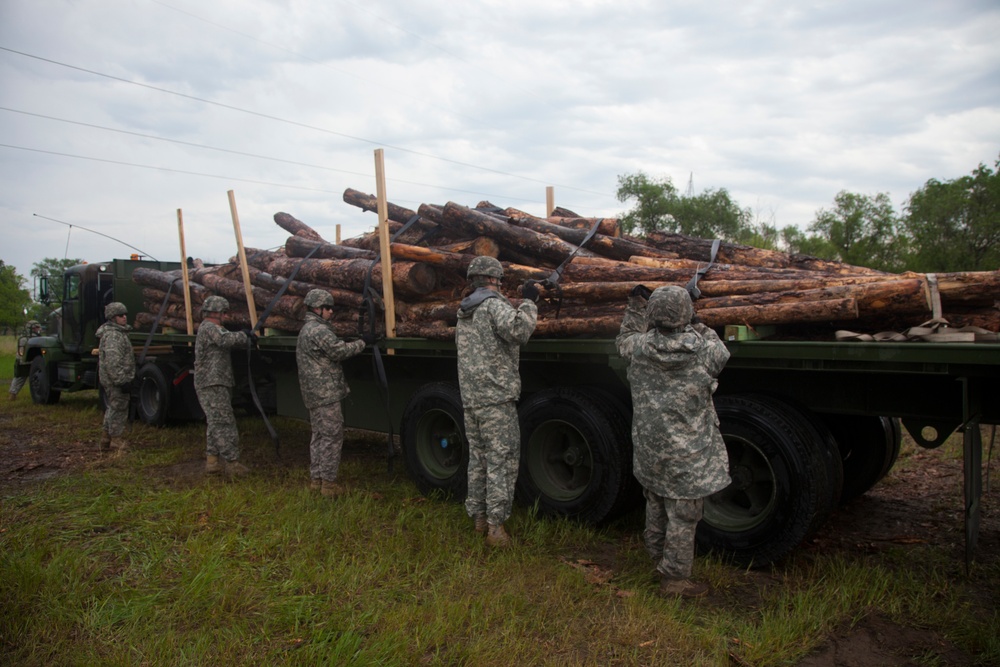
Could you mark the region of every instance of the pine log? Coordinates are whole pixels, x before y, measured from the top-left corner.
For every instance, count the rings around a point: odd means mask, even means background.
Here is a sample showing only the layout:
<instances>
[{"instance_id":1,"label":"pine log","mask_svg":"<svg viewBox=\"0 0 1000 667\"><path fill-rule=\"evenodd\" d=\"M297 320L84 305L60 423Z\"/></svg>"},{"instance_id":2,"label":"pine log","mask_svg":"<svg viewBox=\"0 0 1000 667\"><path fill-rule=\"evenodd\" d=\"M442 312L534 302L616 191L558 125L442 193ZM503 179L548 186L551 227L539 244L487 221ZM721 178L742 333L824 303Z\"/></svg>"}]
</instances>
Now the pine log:
<instances>
[{"instance_id":1,"label":"pine log","mask_svg":"<svg viewBox=\"0 0 1000 667\"><path fill-rule=\"evenodd\" d=\"M793 254L726 242L721 242L715 262L751 266L777 268L794 268L811 271L818 271L834 274L885 274L883 272L863 267L854 266L835 261L823 260L807 255ZM706 262L710 260L712 240L696 238L680 234L657 231L646 236L646 242L660 249L676 252L681 257Z\"/></svg>"},{"instance_id":2,"label":"pine log","mask_svg":"<svg viewBox=\"0 0 1000 667\"><path fill-rule=\"evenodd\" d=\"M852 298L856 300L859 317L876 316L882 313L904 313L922 316L930 316L930 305L925 294L924 281L919 279L887 281L857 285L845 285L805 290L761 293L752 295L728 296L698 299L696 306L700 315L708 309L801 303L807 305L826 300Z\"/></svg>"},{"instance_id":3,"label":"pine log","mask_svg":"<svg viewBox=\"0 0 1000 667\"><path fill-rule=\"evenodd\" d=\"M321 259L352 259L356 258L375 259L376 253L370 250L322 242L318 242L299 236L292 236L287 239L284 247L287 257L306 257L312 252L312 258Z\"/></svg>"},{"instance_id":4,"label":"pine log","mask_svg":"<svg viewBox=\"0 0 1000 667\"><path fill-rule=\"evenodd\" d=\"M463 254L446 251L436 247L430 248L399 243L390 243L390 250L393 260L401 259L413 262L421 262L448 270L460 272L464 276L469 264L475 256L471 254Z\"/></svg>"},{"instance_id":5,"label":"pine log","mask_svg":"<svg viewBox=\"0 0 1000 667\"><path fill-rule=\"evenodd\" d=\"M270 265L275 259L286 257L286 255L283 248L276 250L265 250L250 248L245 248L245 252L247 257L247 262L249 266L267 272ZM231 260L234 266L238 263L234 260Z\"/></svg>"},{"instance_id":6,"label":"pine log","mask_svg":"<svg viewBox=\"0 0 1000 667\"><path fill-rule=\"evenodd\" d=\"M342 260L328 259L308 259L278 258L270 266L270 273L287 276L301 263L299 276L302 280L329 287L334 287L359 292L363 290L366 276L372 264L371 260L355 259ZM435 271L429 264L403 261L392 263L392 277L394 290L402 295L419 296L427 294L435 288L437 276ZM381 261L372 270L371 284L377 291L381 290L382 280Z\"/></svg>"},{"instance_id":7,"label":"pine log","mask_svg":"<svg viewBox=\"0 0 1000 667\"><path fill-rule=\"evenodd\" d=\"M490 215L450 202L443 209L442 225L447 229L459 231L467 236L477 236L484 235L492 237L503 247L519 253L524 253L558 263L578 250L577 246L568 243L556 237L537 233L531 230L507 224ZM593 254L580 248L578 254Z\"/></svg>"},{"instance_id":8,"label":"pine log","mask_svg":"<svg viewBox=\"0 0 1000 667\"><path fill-rule=\"evenodd\" d=\"M552 215L545 219L552 224L579 230L589 231L599 218L567 217ZM598 233L606 236L617 237L622 237L619 219L613 218L601 218Z\"/></svg>"},{"instance_id":9,"label":"pine log","mask_svg":"<svg viewBox=\"0 0 1000 667\"><path fill-rule=\"evenodd\" d=\"M937 281L942 304L961 304L971 306L991 306L1000 299L1000 271L986 271L984 272L964 272L942 273L935 274ZM902 275L909 276L914 274L907 273ZM923 277L927 274L916 274Z\"/></svg>"},{"instance_id":10,"label":"pine log","mask_svg":"<svg viewBox=\"0 0 1000 667\"><path fill-rule=\"evenodd\" d=\"M639 266L631 263L620 262L610 267L571 263L565 267L563 277L566 282L620 282L624 281L686 283L695 273L694 269L674 269ZM745 267L730 265L714 266L698 283L700 289L705 282L716 280L744 280L821 279L828 277L825 273L785 268Z\"/></svg>"},{"instance_id":11,"label":"pine log","mask_svg":"<svg viewBox=\"0 0 1000 667\"><path fill-rule=\"evenodd\" d=\"M283 295L275 301L276 293L251 285L251 292L255 305L262 309L269 307L273 300L272 313L294 319L304 319L305 309L302 297ZM193 271L192 279L200 283L212 291L226 298L233 307L241 303L246 304L246 293L244 284L240 281L223 277L216 273L209 273L202 270Z\"/></svg>"},{"instance_id":12,"label":"pine log","mask_svg":"<svg viewBox=\"0 0 1000 667\"><path fill-rule=\"evenodd\" d=\"M139 267L133 270L132 280L140 285L154 288L164 293L169 289L173 293L183 298L183 281L179 270L164 272L149 268ZM190 283L190 290L192 301L196 303L200 303L211 294L201 285L194 283Z\"/></svg>"},{"instance_id":13,"label":"pine log","mask_svg":"<svg viewBox=\"0 0 1000 667\"><path fill-rule=\"evenodd\" d=\"M805 322L826 322L856 320L859 314L857 302L850 298L813 302L744 306L738 306L723 308L700 309L696 302L696 313L705 324L711 327L719 327L731 324L747 324L756 326L771 324L785 324Z\"/></svg>"},{"instance_id":14,"label":"pine log","mask_svg":"<svg viewBox=\"0 0 1000 667\"><path fill-rule=\"evenodd\" d=\"M496 241L486 236L481 236L472 239L443 245L436 245L430 246L437 250L454 253L467 254L477 256L490 256L495 258L499 256L500 252L500 248Z\"/></svg>"},{"instance_id":15,"label":"pine log","mask_svg":"<svg viewBox=\"0 0 1000 667\"><path fill-rule=\"evenodd\" d=\"M631 256L641 256L665 258L677 258L676 253L659 250L632 240L597 233L586 243L586 249L608 258L621 261L628 261ZM532 230L542 234L551 234L575 245L581 245L591 229L579 229L557 225L512 208L508 208L504 212L512 224Z\"/></svg>"},{"instance_id":16,"label":"pine log","mask_svg":"<svg viewBox=\"0 0 1000 667\"><path fill-rule=\"evenodd\" d=\"M276 223L291 234L305 239L317 242L325 242L322 236L312 228L289 214L284 212L279 212L274 214L273 218Z\"/></svg>"},{"instance_id":17,"label":"pine log","mask_svg":"<svg viewBox=\"0 0 1000 667\"><path fill-rule=\"evenodd\" d=\"M568 209L558 206L556 206L551 212L550 217L565 218L571 219L575 218L579 218L584 217Z\"/></svg>"}]
</instances>

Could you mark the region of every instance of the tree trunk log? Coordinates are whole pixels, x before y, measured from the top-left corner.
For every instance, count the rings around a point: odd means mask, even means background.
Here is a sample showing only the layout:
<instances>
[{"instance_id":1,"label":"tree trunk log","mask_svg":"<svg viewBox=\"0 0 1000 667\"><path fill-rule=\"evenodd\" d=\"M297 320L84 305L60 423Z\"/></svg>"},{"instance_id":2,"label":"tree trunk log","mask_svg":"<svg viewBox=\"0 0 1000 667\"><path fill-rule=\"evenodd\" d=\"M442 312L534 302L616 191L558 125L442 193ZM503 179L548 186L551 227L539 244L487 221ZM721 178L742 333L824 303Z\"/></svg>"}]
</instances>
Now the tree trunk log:
<instances>
[{"instance_id":1,"label":"tree trunk log","mask_svg":"<svg viewBox=\"0 0 1000 667\"><path fill-rule=\"evenodd\" d=\"M289 214L284 212L279 212L274 214L273 218L276 223L291 234L305 239L323 243L325 241L321 235L312 228Z\"/></svg>"},{"instance_id":2,"label":"tree trunk log","mask_svg":"<svg viewBox=\"0 0 1000 667\"><path fill-rule=\"evenodd\" d=\"M312 251L312 258L319 259L353 259L357 258L368 259L375 259L376 253L370 250L310 240L300 236L291 236L286 240L285 247L286 255L290 257L306 257Z\"/></svg>"},{"instance_id":3,"label":"tree trunk log","mask_svg":"<svg viewBox=\"0 0 1000 667\"><path fill-rule=\"evenodd\" d=\"M363 290L365 278L372 263L370 260L356 259L347 260L317 259L302 260L298 259L285 258L275 260L270 267L270 273L278 275L289 275L301 261L300 277L306 281L329 287L334 287L359 292ZM434 290L437 280L436 271L428 264L402 261L392 263L392 277L394 290L398 293L411 296L422 296ZM371 286L380 291L382 284L382 265L379 261L372 271Z\"/></svg>"},{"instance_id":4,"label":"tree trunk log","mask_svg":"<svg viewBox=\"0 0 1000 667\"><path fill-rule=\"evenodd\" d=\"M552 224L579 230L589 231L598 219L594 218L570 217L557 216L553 215L545 219ZM606 236L615 237L622 237L619 219L613 218L602 218L598 229L598 233Z\"/></svg>"},{"instance_id":5,"label":"tree trunk log","mask_svg":"<svg viewBox=\"0 0 1000 667\"><path fill-rule=\"evenodd\" d=\"M640 256L664 258L677 258L676 253L660 250L628 239L596 233L586 245L586 249L608 258L620 261L628 261L631 256ZM508 208L505 212L512 224L532 230L541 234L550 234L556 236L569 243L576 245L582 244L591 228L579 229L553 224L544 219L538 218L516 209ZM591 220L592 225L597 220ZM583 221L588 219L575 219Z\"/></svg>"}]
</instances>

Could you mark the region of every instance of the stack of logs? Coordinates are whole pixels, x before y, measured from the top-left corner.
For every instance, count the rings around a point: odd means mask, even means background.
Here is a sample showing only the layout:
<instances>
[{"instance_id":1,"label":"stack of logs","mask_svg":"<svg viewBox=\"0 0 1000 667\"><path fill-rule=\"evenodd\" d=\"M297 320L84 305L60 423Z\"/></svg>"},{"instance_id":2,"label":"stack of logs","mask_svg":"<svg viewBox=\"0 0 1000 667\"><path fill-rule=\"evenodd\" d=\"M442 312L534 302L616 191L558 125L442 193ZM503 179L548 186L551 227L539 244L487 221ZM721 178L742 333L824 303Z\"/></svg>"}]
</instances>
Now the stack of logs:
<instances>
[{"instance_id":1,"label":"stack of logs","mask_svg":"<svg viewBox=\"0 0 1000 667\"><path fill-rule=\"evenodd\" d=\"M640 238L621 235L617 220L586 218L561 208L545 219L510 208L502 210L485 201L472 208L449 202L443 206L422 204L416 212L390 203L387 207L397 336L452 339L458 306L466 288L465 271L475 255L496 256L504 265L503 292L516 304L520 287L526 279L545 281L562 265L557 288L543 289L535 337L614 337L619 329L628 294L634 286L688 285L698 272L696 313L709 327L775 325L775 338L830 340L838 329L873 332L911 328L938 314L954 327L973 326L1000 332L1000 271L937 274L887 273L832 261L721 242L712 261L713 241L660 232ZM287 213L275 213L274 220L291 235L280 250L246 250L256 312L261 313L284 286L286 290L262 325L275 330L297 332L305 313L302 297L316 286L331 293L337 306L334 324L340 336L358 336L364 284L369 279L374 302L381 309L382 262L378 262L379 239L376 231L334 244L325 241L315 230ZM249 328L250 317L240 264L234 259L225 265L189 268L194 321L201 321L200 305L211 293L226 296L232 307L223 322L231 329ZM147 312L138 314L136 326L148 329L166 301L161 326L187 330L180 272L164 272L136 268L132 278L142 286ZM348 188L343 200L365 211L376 212L376 197ZM384 333L384 319L379 309L378 330Z\"/></svg>"}]
</instances>

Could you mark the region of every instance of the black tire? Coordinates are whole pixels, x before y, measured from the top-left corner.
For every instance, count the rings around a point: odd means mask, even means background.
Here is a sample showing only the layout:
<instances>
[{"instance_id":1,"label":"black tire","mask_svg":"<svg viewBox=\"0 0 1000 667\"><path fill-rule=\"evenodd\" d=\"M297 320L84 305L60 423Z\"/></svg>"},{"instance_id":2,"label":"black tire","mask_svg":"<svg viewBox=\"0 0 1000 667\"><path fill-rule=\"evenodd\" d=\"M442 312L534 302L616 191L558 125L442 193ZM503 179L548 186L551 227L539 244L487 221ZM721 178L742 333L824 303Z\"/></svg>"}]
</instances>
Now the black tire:
<instances>
[{"instance_id":1,"label":"black tire","mask_svg":"<svg viewBox=\"0 0 1000 667\"><path fill-rule=\"evenodd\" d=\"M888 473L897 458L901 444L901 431L898 420L886 417L859 415L837 415L823 416L837 443L844 471L844 481L841 503L847 503L861 496L869 490Z\"/></svg>"},{"instance_id":2,"label":"black tire","mask_svg":"<svg viewBox=\"0 0 1000 667\"><path fill-rule=\"evenodd\" d=\"M403 413L401 439L404 458L408 472L420 491L425 494L439 492L455 500L463 501L467 494L468 446L464 430L463 410L460 392L457 383L438 382L424 385L412 396Z\"/></svg>"},{"instance_id":3,"label":"black tire","mask_svg":"<svg viewBox=\"0 0 1000 667\"><path fill-rule=\"evenodd\" d=\"M138 384L136 411L140 420L145 423L152 426L163 426L167 421L170 409L171 395L171 385L167 380L162 370L152 362L143 365L136 374L136 380Z\"/></svg>"},{"instance_id":4,"label":"black tire","mask_svg":"<svg viewBox=\"0 0 1000 667\"><path fill-rule=\"evenodd\" d=\"M32 359L29 369L29 376L28 381L30 392L34 404L49 405L54 404L58 402L61 394L59 390L53 389L49 366L45 362L44 356L40 355Z\"/></svg>"},{"instance_id":5,"label":"black tire","mask_svg":"<svg viewBox=\"0 0 1000 667\"><path fill-rule=\"evenodd\" d=\"M595 525L614 517L625 508L631 491L631 445L627 423L610 404L585 391L566 388L555 388L536 393L525 400L519 408L521 436L521 469L517 484L517 498L526 505L537 502L541 514L569 516Z\"/></svg>"},{"instance_id":6,"label":"black tire","mask_svg":"<svg viewBox=\"0 0 1000 667\"><path fill-rule=\"evenodd\" d=\"M842 470L838 476L839 457L829 450L833 440L817 428L813 419L778 399L755 395L716 396L715 403L730 460L730 473L733 480L730 486L706 499L704 517L698 528L698 545L701 550L721 552L743 567L762 567L775 562L794 548L826 520L839 498Z\"/></svg>"}]
</instances>

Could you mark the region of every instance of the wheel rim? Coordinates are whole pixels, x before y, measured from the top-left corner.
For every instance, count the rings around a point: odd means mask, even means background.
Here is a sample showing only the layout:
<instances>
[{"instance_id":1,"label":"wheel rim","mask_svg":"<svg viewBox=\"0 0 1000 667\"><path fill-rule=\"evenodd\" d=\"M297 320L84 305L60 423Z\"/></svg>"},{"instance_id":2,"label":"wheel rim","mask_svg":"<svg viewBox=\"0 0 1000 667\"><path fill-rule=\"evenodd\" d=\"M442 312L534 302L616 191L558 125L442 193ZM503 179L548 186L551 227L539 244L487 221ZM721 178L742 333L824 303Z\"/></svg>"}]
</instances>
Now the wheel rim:
<instances>
[{"instance_id":1,"label":"wheel rim","mask_svg":"<svg viewBox=\"0 0 1000 667\"><path fill-rule=\"evenodd\" d=\"M160 408L162 397L156 382L145 377L140 384L139 397L143 412L143 415L156 415Z\"/></svg>"},{"instance_id":2,"label":"wheel rim","mask_svg":"<svg viewBox=\"0 0 1000 667\"><path fill-rule=\"evenodd\" d=\"M587 439L578 429L568 422L552 420L539 425L532 433L528 441L528 451L527 462L528 471L539 491L556 501L571 501L581 496L587 488L592 478L593 459L590 445Z\"/></svg>"},{"instance_id":3,"label":"wheel rim","mask_svg":"<svg viewBox=\"0 0 1000 667\"><path fill-rule=\"evenodd\" d=\"M726 446L729 454L731 485L705 499L703 518L706 522L722 530L733 532L748 530L764 522L774 509L777 502L773 468L764 453L750 441L739 437L725 436Z\"/></svg>"},{"instance_id":4,"label":"wheel rim","mask_svg":"<svg viewBox=\"0 0 1000 667\"><path fill-rule=\"evenodd\" d=\"M440 480L445 480L453 476L459 471L464 443L459 425L448 412L441 410L428 410L420 419L417 426L415 448L420 462L428 475Z\"/></svg>"}]
</instances>

